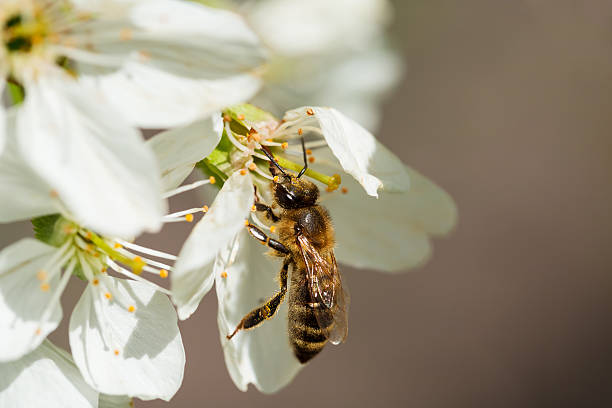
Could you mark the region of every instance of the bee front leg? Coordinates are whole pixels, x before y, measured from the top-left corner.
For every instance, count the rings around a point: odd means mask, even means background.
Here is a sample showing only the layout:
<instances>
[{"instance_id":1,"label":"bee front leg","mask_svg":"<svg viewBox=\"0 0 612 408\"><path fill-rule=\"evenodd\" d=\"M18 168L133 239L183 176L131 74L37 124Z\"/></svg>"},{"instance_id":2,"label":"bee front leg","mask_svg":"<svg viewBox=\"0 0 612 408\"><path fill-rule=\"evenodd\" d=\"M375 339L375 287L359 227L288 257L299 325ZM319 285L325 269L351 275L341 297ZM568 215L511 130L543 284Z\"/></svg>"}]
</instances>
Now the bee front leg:
<instances>
[{"instance_id":1,"label":"bee front leg","mask_svg":"<svg viewBox=\"0 0 612 408\"><path fill-rule=\"evenodd\" d=\"M255 226L247 222L246 226L250 234L265 245L283 254L288 254L290 253L289 249L280 242L274 239L269 238L262 230Z\"/></svg>"},{"instance_id":2,"label":"bee front leg","mask_svg":"<svg viewBox=\"0 0 612 408\"><path fill-rule=\"evenodd\" d=\"M229 341L239 330L247 330L258 326L275 315L287 291L288 269L290 262L289 260L285 260L280 272L280 291L263 305L247 314L240 322L232 333L226 336Z\"/></svg>"}]
</instances>

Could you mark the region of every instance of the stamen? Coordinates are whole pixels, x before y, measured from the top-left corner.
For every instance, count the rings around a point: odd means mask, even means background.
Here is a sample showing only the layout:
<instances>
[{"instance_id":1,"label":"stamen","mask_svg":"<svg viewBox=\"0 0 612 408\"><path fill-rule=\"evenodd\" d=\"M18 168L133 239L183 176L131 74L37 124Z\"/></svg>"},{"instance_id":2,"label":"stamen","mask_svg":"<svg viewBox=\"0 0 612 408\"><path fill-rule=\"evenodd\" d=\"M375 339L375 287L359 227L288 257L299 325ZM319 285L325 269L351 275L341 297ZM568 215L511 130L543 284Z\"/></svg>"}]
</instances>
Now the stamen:
<instances>
[{"instance_id":1,"label":"stamen","mask_svg":"<svg viewBox=\"0 0 612 408\"><path fill-rule=\"evenodd\" d=\"M156 250L151 249L126 241L118 239L117 241L122 245L135 251L154 256L161 258L172 260L176 260L177 256Z\"/></svg>"},{"instance_id":2,"label":"stamen","mask_svg":"<svg viewBox=\"0 0 612 408\"><path fill-rule=\"evenodd\" d=\"M137 275L141 274L142 273L142 269L146 266L146 264L142 259L140 256L137 256L133 258L132 271Z\"/></svg>"},{"instance_id":3,"label":"stamen","mask_svg":"<svg viewBox=\"0 0 612 408\"><path fill-rule=\"evenodd\" d=\"M277 227L275 225L271 225L270 228L270 232L273 233L275 232Z\"/></svg>"},{"instance_id":4,"label":"stamen","mask_svg":"<svg viewBox=\"0 0 612 408\"><path fill-rule=\"evenodd\" d=\"M115 250L116 249L118 249L122 248L122 244L116 242L114 245Z\"/></svg>"},{"instance_id":5,"label":"stamen","mask_svg":"<svg viewBox=\"0 0 612 408\"><path fill-rule=\"evenodd\" d=\"M117 356L120 354L120 351L117 349L114 350L114 355Z\"/></svg>"},{"instance_id":6,"label":"stamen","mask_svg":"<svg viewBox=\"0 0 612 408\"><path fill-rule=\"evenodd\" d=\"M159 271L159 276L164 279L168 277L168 271L166 269L162 269L160 270Z\"/></svg>"},{"instance_id":7,"label":"stamen","mask_svg":"<svg viewBox=\"0 0 612 408\"><path fill-rule=\"evenodd\" d=\"M224 271L220 274L221 278L225 278L223 279L227 278L227 273L228 272Z\"/></svg>"},{"instance_id":8,"label":"stamen","mask_svg":"<svg viewBox=\"0 0 612 408\"><path fill-rule=\"evenodd\" d=\"M99 285L99 279L95 278L97 279L93 279L92 284L95 286Z\"/></svg>"},{"instance_id":9,"label":"stamen","mask_svg":"<svg viewBox=\"0 0 612 408\"><path fill-rule=\"evenodd\" d=\"M170 291L156 284L145 279L140 276L135 274L120 266L116 263L109 259L108 264L111 268L117 272L122 274L135 280L149 285L158 291L168 295L172 295Z\"/></svg>"},{"instance_id":10,"label":"stamen","mask_svg":"<svg viewBox=\"0 0 612 408\"><path fill-rule=\"evenodd\" d=\"M216 182L216 180L214 176L210 176L209 179L210 184L215 184Z\"/></svg>"},{"instance_id":11,"label":"stamen","mask_svg":"<svg viewBox=\"0 0 612 408\"><path fill-rule=\"evenodd\" d=\"M46 271L45 271L41 269L37 273L37 279L41 281L45 281L47 279L47 275Z\"/></svg>"},{"instance_id":12,"label":"stamen","mask_svg":"<svg viewBox=\"0 0 612 408\"><path fill-rule=\"evenodd\" d=\"M49 284L45 282L44 284L43 282L40 286L41 291L45 292L49 291L50 287L50 285Z\"/></svg>"},{"instance_id":13,"label":"stamen","mask_svg":"<svg viewBox=\"0 0 612 408\"><path fill-rule=\"evenodd\" d=\"M341 191L343 194L347 194L348 193L348 189L346 187L342 187L341 190Z\"/></svg>"},{"instance_id":14,"label":"stamen","mask_svg":"<svg viewBox=\"0 0 612 408\"><path fill-rule=\"evenodd\" d=\"M257 167L255 163L253 162L251 162L248 166L249 170L254 171L255 171Z\"/></svg>"},{"instance_id":15,"label":"stamen","mask_svg":"<svg viewBox=\"0 0 612 408\"><path fill-rule=\"evenodd\" d=\"M255 172L265 178L269 180L273 180L272 176L268 174L263 171L257 166L255 168Z\"/></svg>"},{"instance_id":16,"label":"stamen","mask_svg":"<svg viewBox=\"0 0 612 408\"><path fill-rule=\"evenodd\" d=\"M245 169L241 169L240 171L240 175L244 175L243 176L247 174L247 171Z\"/></svg>"},{"instance_id":17,"label":"stamen","mask_svg":"<svg viewBox=\"0 0 612 408\"><path fill-rule=\"evenodd\" d=\"M193 214L188 214L186 215L185 216L185 220L188 222L192 222L193 220Z\"/></svg>"},{"instance_id":18,"label":"stamen","mask_svg":"<svg viewBox=\"0 0 612 408\"><path fill-rule=\"evenodd\" d=\"M205 204L202 208L202 212L206 213L209 209L210 208L206 205Z\"/></svg>"},{"instance_id":19,"label":"stamen","mask_svg":"<svg viewBox=\"0 0 612 408\"><path fill-rule=\"evenodd\" d=\"M206 184L215 184L215 178L211 176L208 180L200 180L196 182L186 185L181 186L173 190L167 192L162 195L163 198L168 198L184 192L192 190Z\"/></svg>"},{"instance_id":20,"label":"stamen","mask_svg":"<svg viewBox=\"0 0 612 408\"><path fill-rule=\"evenodd\" d=\"M312 155L312 150L310 149L306 149L306 154L308 155Z\"/></svg>"},{"instance_id":21,"label":"stamen","mask_svg":"<svg viewBox=\"0 0 612 408\"><path fill-rule=\"evenodd\" d=\"M110 292L106 292L104 295L106 299L111 300L112 298L112 294Z\"/></svg>"},{"instance_id":22,"label":"stamen","mask_svg":"<svg viewBox=\"0 0 612 408\"><path fill-rule=\"evenodd\" d=\"M175 219L180 217L184 217L186 215L195 213L203 211L202 210L201 206L197 208L193 208L169 214L165 216L164 217L164 221L168 220L169 219Z\"/></svg>"},{"instance_id":23,"label":"stamen","mask_svg":"<svg viewBox=\"0 0 612 408\"><path fill-rule=\"evenodd\" d=\"M283 142L281 145L281 147L283 150L288 148L289 146L288 142Z\"/></svg>"},{"instance_id":24,"label":"stamen","mask_svg":"<svg viewBox=\"0 0 612 408\"><path fill-rule=\"evenodd\" d=\"M313 110L314 109L309 108L306 110L306 114L310 116L313 116L315 114Z\"/></svg>"},{"instance_id":25,"label":"stamen","mask_svg":"<svg viewBox=\"0 0 612 408\"><path fill-rule=\"evenodd\" d=\"M315 157L313 156L312 156L308 157L308 159L309 163L313 163L315 161Z\"/></svg>"},{"instance_id":26,"label":"stamen","mask_svg":"<svg viewBox=\"0 0 612 408\"><path fill-rule=\"evenodd\" d=\"M128 311L132 313L135 311L135 307L132 305L131 304L128 308Z\"/></svg>"},{"instance_id":27,"label":"stamen","mask_svg":"<svg viewBox=\"0 0 612 408\"><path fill-rule=\"evenodd\" d=\"M133 35L132 30L128 28L125 28L121 30L119 36L121 41L127 41L131 39Z\"/></svg>"},{"instance_id":28,"label":"stamen","mask_svg":"<svg viewBox=\"0 0 612 408\"><path fill-rule=\"evenodd\" d=\"M297 132L299 133L297 134L301 136L303 134L303 130L302 128L298 128Z\"/></svg>"}]
</instances>

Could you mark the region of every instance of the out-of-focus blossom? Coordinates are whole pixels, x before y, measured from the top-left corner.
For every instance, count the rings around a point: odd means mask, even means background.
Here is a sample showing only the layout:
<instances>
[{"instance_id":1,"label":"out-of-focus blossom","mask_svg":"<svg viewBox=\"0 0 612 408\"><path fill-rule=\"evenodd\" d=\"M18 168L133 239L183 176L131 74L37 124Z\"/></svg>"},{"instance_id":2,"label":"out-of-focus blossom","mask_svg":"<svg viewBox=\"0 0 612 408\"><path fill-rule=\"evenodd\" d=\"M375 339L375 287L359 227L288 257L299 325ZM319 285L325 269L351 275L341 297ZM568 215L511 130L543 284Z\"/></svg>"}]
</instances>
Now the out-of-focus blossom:
<instances>
[{"instance_id":1,"label":"out-of-focus blossom","mask_svg":"<svg viewBox=\"0 0 612 408\"><path fill-rule=\"evenodd\" d=\"M272 54L268 69L264 75L264 85L260 93L253 99L253 103L279 116L292 107L308 104L334 107L356 120L368 129L376 129L380 119L380 106L386 94L398 83L402 70L399 58L388 44L385 34L393 12L390 2L386 0L340 0L336 1L316 0L311 1L289 0L264 0L260 1L236 1L241 5L241 9Z\"/></svg>"}]
</instances>

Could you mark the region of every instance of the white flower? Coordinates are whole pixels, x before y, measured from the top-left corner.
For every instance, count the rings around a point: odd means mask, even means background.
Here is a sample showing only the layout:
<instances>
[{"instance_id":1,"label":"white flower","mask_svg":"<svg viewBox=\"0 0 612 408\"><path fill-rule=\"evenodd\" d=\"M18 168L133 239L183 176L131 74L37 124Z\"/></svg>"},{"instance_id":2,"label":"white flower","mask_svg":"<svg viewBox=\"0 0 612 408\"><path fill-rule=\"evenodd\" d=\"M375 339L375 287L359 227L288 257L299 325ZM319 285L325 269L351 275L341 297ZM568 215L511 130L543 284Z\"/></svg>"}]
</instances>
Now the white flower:
<instances>
[{"instance_id":1,"label":"white flower","mask_svg":"<svg viewBox=\"0 0 612 408\"><path fill-rule=\"evenodd\" d=\"M62 245L57 247L32 239L22 239L0 251L0 329L4 335L0 338L0 361L12 361L22 357L40 345L48 334L56 328L63 316L59 298L74 272L88 283L70 318L70 344L76 363L87 383L98 391L109 394L137 396L142 399L161 398L167 400L176 392L182 381L185 358L175 312L168 298L160 292L164 290L138 276L143 271L167 276L167 271L152 268L141 257L134 257L117 245L60 217L51 216L35 222L41 235L49 234L41 231L53 231L48 241ZM135 280L120 279L106 274L107 267ZM132 267L132 272L121 266L119 262Z\"/></svg>"},{"instance_id":2,"label":"white flower","mask_svg":"<svg viewBox=\"0 0 612 408\"><path fill-rule=\"evenodd\" d=\"M84 381L70 355L60 348L45 340L38 348L15 362L0 363L0 407L19 407L78 408L86 407L111 408L128 408L133 406L131 398L124 396L112 396L101 394L94 390Z\"/></svg>"},{"instance_id":3,"label":"white flower","mask_svg":"<svg viewBox=\"0 0 612 408\"><path fill-rule=\"evenodd\" d=\"M164 206L160 198L159 174L152 152L144 143L136 127L164 127L186 124L209 115L220 107L246 99L258 89L260 81L251 71L263 62L263 55L257 39L239 15L186 1L171 0L123 1L7 0L0 4L0 91L5 88L6 81L11 81L11 89L23 88L26 99L7 109L0 105L0 147L7 145L23 160L24 168L7 170L2 177L12 177L18 171L27 173L45 187L35 195L50 194L61 196L65 207L80 223L103 233L110 232L123 236L137 235L144 230L153 232L159 229ZM29 218L36 203L26 203L19 211L0 211L3 222ZM106 231L108 224L121 231ZM29 197L23 196L14 200L28 201ZM117 221L109 224L109 214Z\"/></svg>"},{"instance_id":4,"label":"white flower","mask_svg":"<svg viewBox=\"0 0 612 408\"><path fill-rule=\"evenodd\" d=\"M182 320L190 316L215 280L219 306L218 323L228 371L239 389L245 390L250 382L263 392L274 392L290 382L301 366L291 351L287 337L287 309L284 305L274 318L255 329L239 334L229 341L225 338L245 315L279 290L274 278L281 264L263 256L266 250L244 230L244 220L250 216L253 222L273 236L275 227L252 212L254 184L260 201L270 204L270 176L266 168L269 164L261 149L265 146L273 151L277 162L286 169L296 171L301 169L302 148L295 140L307 136L306 146L309 158L309 167L304 176L328 185L320 200L330 211L336 231L338 261L348 265L396 271L422 264L431 253L430 236L446 234L456 223L456 207L448 195L421 175L405 166L367 131L350 119L332 108L306 107L287 112L282 122L275 121L270 116L247 105L226 110L225 138L208 161L210 166L229 175L209 211L196 226L186 241L175 265L172 277L172 296ZM237 123L232 129L229 120ZM239 133L240 126L246 134Z\"/></svg>"},{"instance_id":5,"label":"white flower","mask_svg":"<svg viewBox=\"0 0 612 408\"><path fill-rule=\"evenodd\" d=\"M264 75L264 86L252 102L278 115L291 108L305 104L334 106L369 129L376 129L380 119L380 105L385 95L397 85L402 71L400 59L386 43L385 30L393 13L391 4L386 0L341 0L337 1L315 0L306 2L298 0L264 0L255 2L247 2L243 8L254 29L270 49L272 55L268 69Z\"/></svg>"}]
</instances>

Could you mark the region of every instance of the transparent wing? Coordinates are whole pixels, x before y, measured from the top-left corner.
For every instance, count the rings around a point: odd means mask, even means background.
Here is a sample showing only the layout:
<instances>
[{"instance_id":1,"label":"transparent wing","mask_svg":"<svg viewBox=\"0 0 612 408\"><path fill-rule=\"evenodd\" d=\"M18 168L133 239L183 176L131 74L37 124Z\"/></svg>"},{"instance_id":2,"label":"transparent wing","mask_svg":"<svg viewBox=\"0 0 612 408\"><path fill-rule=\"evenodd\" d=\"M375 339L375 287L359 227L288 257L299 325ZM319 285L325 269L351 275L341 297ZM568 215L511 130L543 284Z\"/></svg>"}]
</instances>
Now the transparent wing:
<instances>
[{"instance_id":1,"label":"transparent wing","mask_svg":"<svg viewBox=\"0 0 612 408\"><path fill-rule=\"evenodd\" d=\"M313 309L320 327L325 328L329 326L328 340L334 344L342 343L348 334L348 304L349 298L348 293L342 282L333 251L325 259L304 235L298 235L297 239L307 271L307 280L312 302L323 305ZM330 325L330 314L333 320Z\"/></svg>"}]
</instances>

